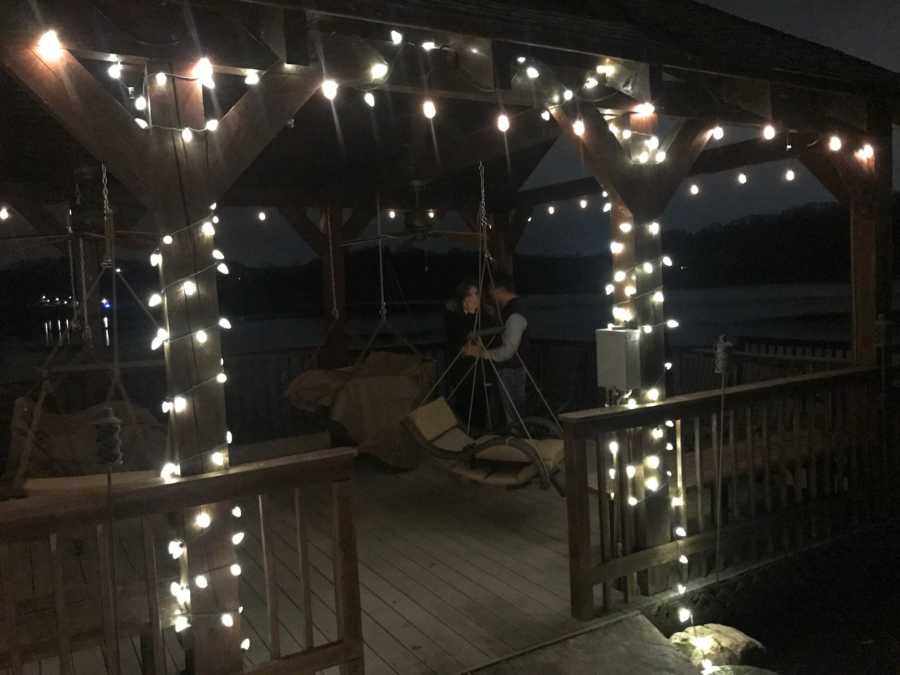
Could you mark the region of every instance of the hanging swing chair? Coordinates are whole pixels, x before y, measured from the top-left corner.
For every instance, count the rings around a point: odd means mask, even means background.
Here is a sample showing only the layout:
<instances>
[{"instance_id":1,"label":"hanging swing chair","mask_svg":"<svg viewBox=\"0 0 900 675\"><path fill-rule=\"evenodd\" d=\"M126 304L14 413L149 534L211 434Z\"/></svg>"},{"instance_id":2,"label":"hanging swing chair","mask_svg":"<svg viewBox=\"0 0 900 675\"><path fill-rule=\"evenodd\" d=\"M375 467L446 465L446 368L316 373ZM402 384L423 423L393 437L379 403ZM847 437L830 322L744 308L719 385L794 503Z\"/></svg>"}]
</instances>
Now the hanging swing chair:
<instances>
[{"instance_id":1,"label":"hanging swing chair","mask_svg":"<svg viewBox=\"0 0 900 675\"><path fill-rule=\"evenodd\" d=\"M467 420L464 424L443 396L429 400L464 354L461 348L417 408L408 414L403 422L404 428L423 452L431 456L457 478L495 487L520 488L537 480L542 488L554 487L561 496L564 491L558 477L564 458L564 445L558 420L520 354L515 356L550 418L527 416L521 411L505 385L496 365L490 358L476 358L450 393L451 398L461 383L471 380ZM504 429L494 433L474 434L472 424L477 382L481 381L484 388L483 403L489 405L489 367L492 372L493 381L515 415ZM478 216L480 239L478 262L477 287L480 291L493 282L488 245L484 171L484 164L479 164L481 195ZM489 346L485 342L497 338L497 330L482 330L482 311L479 303L471 339L485 352ZM491 418L489 409L484 417Z\"/></svg>"},{"instance_id":2,"label":"hanging swing chair","mask_svg":"<svg viewBox=\"0 0 900 675\"><path fill-rule=\"evenodd\" d=\"M411 469L419 464L421 455L402 433L400 424L404 416L418 404L434 379L434 363L421 354L391 322L385 297L385 282L384 241L392 237L382 232L380 203L377 212L377 235L374 240L377 244L380 300L379 319L363 350L351 365L336 369L312 369L304 371L289 384L286 395L294 407L317 418L332 433L333 441L356 445L362 453L374 455L390 466L401 469ZM387 333L406 349L407 353L374 350L377 340ZM329 264L334 265L334 249L330 218L326 221L329 249ZM332 306L337 308L336 291L332 286ZM339 319L335 311L332 320L332 328ZM372 240L345 243L351 246Z\"/></svg>"}]
</instances>

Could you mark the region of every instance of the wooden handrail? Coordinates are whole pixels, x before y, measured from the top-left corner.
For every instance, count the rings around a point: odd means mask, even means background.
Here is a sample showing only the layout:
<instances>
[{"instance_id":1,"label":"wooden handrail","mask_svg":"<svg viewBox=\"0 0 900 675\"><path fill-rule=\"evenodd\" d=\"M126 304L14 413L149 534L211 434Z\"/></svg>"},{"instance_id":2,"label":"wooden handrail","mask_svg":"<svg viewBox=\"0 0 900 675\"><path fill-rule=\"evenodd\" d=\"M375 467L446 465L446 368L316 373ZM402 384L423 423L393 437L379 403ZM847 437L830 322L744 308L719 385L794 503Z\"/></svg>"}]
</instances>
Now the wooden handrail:
<instances>
[{"instance_id":1,"label":"wooden handrail","mask_svg":"<svg viewBox=\"0 0 900 675\"><path fill-rule=\"evenodd\" d=\"M154 477L113 486L113 519L121 519L179 510L184 508L303 486L314 482L347 480L351 477L352 461L357 453L353 448L338 448L312 452L245 464L217 472L168 480ZM63 530L68 526L102 521L107 516L106 489L104 483L91 487L80 486L72 491L63 489L57 494L48 494L0 503L0 540L8 541L29 539Z\"/></svg>"},{"instance_id":2,"label":"wooden handrail","mask_svg":"<svg viewBox=\"0 0 900 675\"><path fill-rule=\"evenodd\" d=\"M715 409L721 397L721 390L717 389L672 397L660 402L645 404L635 408L620 406L605 408L598 408L562 414L560 420L574 438L587 438L599 433L639 427L658 423L660 419L668 417L681 417ZM725 388L725 395L730 404L746 403L797 390L809 389L877 376L880 371L875 367L855 367L844 369L777 379Z\"/></svg>"}]
</instances>

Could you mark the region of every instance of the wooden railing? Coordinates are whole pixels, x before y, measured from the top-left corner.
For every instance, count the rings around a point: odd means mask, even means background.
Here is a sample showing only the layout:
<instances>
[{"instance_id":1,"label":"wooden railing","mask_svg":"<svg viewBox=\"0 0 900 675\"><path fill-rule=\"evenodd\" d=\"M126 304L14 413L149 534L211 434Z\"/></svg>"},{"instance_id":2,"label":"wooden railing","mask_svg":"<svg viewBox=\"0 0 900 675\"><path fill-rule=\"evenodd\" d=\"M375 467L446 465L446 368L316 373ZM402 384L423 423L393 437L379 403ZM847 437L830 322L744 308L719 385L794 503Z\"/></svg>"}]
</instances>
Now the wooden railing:
<instances>
[{"instance_id":1,"label":"wooden railing","mask_svg":"<svg viewBox=\"0 0 900 675\"><path fill-rule=\"evenodd\" d=\"M250 517L249 500L258 503L260 543L265 603L261 624L268 626L267 646L254 649L255 663L249 671L261 675L315 672L340 665L342 674L362 674L363 666L360 597L351 497L352 449L332 449L242 465L214 473L165 481L145 474L115 474L110 500L105 476L31 481L28 498L0 503L0 574L2 589L3 628L0 632L0 668L9 667L14 675L22 674L25 662L49 656L57 657L61 674L73 673L73 652L100 645L108 673L125 672L119 640L140 636L143 674L166 674L164 633L169 634L181 607L169 591L170 582L179 578L175 562L166 552L178 511L201 505L227 501L243 503ZM337 620L336 639L324 644L313 645L308 535L302 495L319 485L329 487L331 500L335 605ZM301 589L297 604L303 608L303 650L286 656L280 649L277 566L273 550L272 493L291 491ZM126 557L139 561L140 571L125 584ZM234 628L240 631L241 619L236 616ZM194 622L219 618L195 617Z\"/></svg>"},{"instance_id":2,"label":"wooden railing","mask_svg":"<svg viewBox=\"0 0 900 675\"><path fill-rule=\"evenodd\" d=\"M566 438L566 480L572 614L586 620L595 614L593 587L601 585L604 609L620 600L631 601L639 589L647 595L708 573L718 556L721 567L769 558L824 540L885 515L892 477L898 470L898 418L885 389L890 380L880 368L853 368L727 388L723 410L719 390L672 397L664 402L633 408L606 408L562 415ZM660 487L655 493L644 487L647 475L659 475ZM656 473L644 458L657 453L662 463ZM721 470L721 506L717 508L716 475ZM612 440L619 444L615 454L609 450ZM725 441L719 448L720 430Z\"/></svg>"}]
</instances>

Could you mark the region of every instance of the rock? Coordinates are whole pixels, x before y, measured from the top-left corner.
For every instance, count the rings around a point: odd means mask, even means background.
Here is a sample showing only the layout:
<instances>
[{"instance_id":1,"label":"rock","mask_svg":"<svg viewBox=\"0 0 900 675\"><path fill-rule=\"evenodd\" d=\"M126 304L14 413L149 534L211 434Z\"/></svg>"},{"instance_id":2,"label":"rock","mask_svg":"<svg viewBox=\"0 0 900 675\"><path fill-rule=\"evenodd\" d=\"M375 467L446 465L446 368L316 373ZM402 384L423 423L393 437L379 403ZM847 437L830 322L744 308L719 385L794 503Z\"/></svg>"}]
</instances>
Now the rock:
<instances>
[{"instance_id":1,"label":"rock","mask_svg":"<svg viewBox=\"0 0 900 675\"><path fill-rule=\"evenodd\" d=\"M732 666L756 660L764 650L763 644L734 628L719 624L705 624L687 628L686 630L673 634L670 638L670 642L695 665Z\"/></svg>"},{"instance_id":2,"label":"rock","mask_svg":"<svg viewBox=\"0 0 900 675\"><path fill-rule=\"evenodd\" d=\"M714 666L710 669L702 671L704 675L779 675L773 671L752 666L731 665L733 666Z\"/></svg>"}]
</instances>

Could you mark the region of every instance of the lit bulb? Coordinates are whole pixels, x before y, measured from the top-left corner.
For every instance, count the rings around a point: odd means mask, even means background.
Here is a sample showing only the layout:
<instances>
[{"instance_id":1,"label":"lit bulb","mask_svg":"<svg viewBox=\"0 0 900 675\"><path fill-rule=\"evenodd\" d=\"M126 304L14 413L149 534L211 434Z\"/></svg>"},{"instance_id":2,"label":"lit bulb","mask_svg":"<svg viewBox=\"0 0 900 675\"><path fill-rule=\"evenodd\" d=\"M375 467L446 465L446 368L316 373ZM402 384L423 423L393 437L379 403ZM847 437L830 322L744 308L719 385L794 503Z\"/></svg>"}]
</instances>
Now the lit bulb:
<instances>
[{"instance_id":1,"label":"lit bulb","mask_svg":"<svg viewBox=\"0 0 900 675\"><path fill-rule=\"evenodd\" d=\"M150 297L148 301L148 307L154 307L159 306L162 302L162 296L158 293L153 293Z\"/></svg>"},{"instance_id":2,"label":"lit bulb","mask_svg":"<svg viewBox=\"0 0 900 675\"><path fill-rule=\"evenodd\" d=\"M180 615L175 617L174 624L174 629L176 633L180 633L190 627L190 624L188 618L182 615Z\"/></svg>"},{"instance_id":3,"label":"lit bulb","mask_svg":"<svg viewBox=\"0 0 900 675\"><path fill-rule=\"evenodd\" d=\"M193 139L193 133L191 129L185 126L181 131L181 137L185 143L190 143Z\"/></svg>"},{"instance_id":4,"label":"lit bulb","mask_svg":"<svg viewBox=\"0 0 900 675\"><path fill-rule=\"evenodd\" d=\"M651 301L658 304L664 302L664 294L660 291L655 291L651 297Z\"/></svg>"},{"instance_id":5,"label":"lit bulb","mask_svg":"<svg viewBox=\"0 0 900 675\"><path fill-rule=\"evenodd\" d=\"M614 281L620 283L626 279L626 274L625 272L621 270L617 270L614 274Z\"/></svg>"},{"instance_id":6,"label":"lit bulb","mask_svg":"<svg viewBox=\"0 0 900 675\"><path fill-rule=\"evenodd\" d=\"M232 433L230 430L226 430L226 443L231 445L232 441Z\"/></svg>"},{"instance_id":7,"label":"lit bulb","mask_svg":"<svg viewBox=\"0 0 900 675\"><path fill-rule=\"evenodd\" d=\"M571 90L566 89L563 93L563 99L566 101L571 101L574 95Z\"/></svg>"},{"instance_id":8,"label":"lit bulb","mask_svg":"<svg viewBox=\"0 0 900 675\"><path fill-rule=\"evenodd\" d=\"M614 468L610 468L608 471L609 478L613 480L615 480L616 475L616 471Z\"/></svg>"},{"instance_id":9,"label":"lit bulb","mask_svg":"<svg viewBox=\"0 0 900 675\"><path fill-rule=\"evenodd\" d=\"M646 324L642 326L642 331L646 334L651 334L653 331L653 326L649 324Z\"/></svg>"},{"instance_id":10,"label":"lit bulb","mask_svg":"<svg viewBox=\"0 0 900 675\"><path fill-rule=\"evenodd\" d=\"M145 110L147 106L147 99L142 94L134 99L134 106L136 110L141 111Z\"/></svg>"},{"instance_id":11,"label":"lit bulb","mask_svg":"<svg viewBox=\"0 0 900 675\"><path fill-rule=\"evenodd\" d=\"M526 76L530 79L537 79L540 74L539 70L533 66L528 66L526 69Z\"/></svg>"},{"instance_id":12,"label":"lit bulb","mask_svg":"<svg viewBox=\"0 0 900 675\"><path fill-rule=\"evenodd\" d=\"M432 100L429 99L423 102L422 108L424 116L428 119L432 119L436 116L437 112L435 104Z\"/></svg>"},{"instance_id":13,"label":"lit bulb","mask_svg":"<svg viewBox=\"0 0 900 675\"><path fill-rule=\"evenodd\" d=\"M554 205L549 205L547 208L547 213L550 215L554 215L556 211L556 209Z\"/></svg>"},{"instance_id":14,"label":"lit bulb","mask_svg":"<svg viewBox=\"0 0 900 675\"><path fill-rule=\"evenodd\" d=\"M185 550L184 543L180 540L171 540L168 544L168 552L170 556L174 559L180 558L183 554Z\"/></svg>"},{"instance_id":15,"label":"lit bulb","mask_svg":"<svg viewBox=\"0 0 900 675\"><path fill-rule=\"evenodd\" d=\"M660 143L659 139L656 135L652 135L645 140L645 145L651 150L655 150L659 147Z\"/></svg>"},{"instance_id":16,"label":"lit bulb","mask_svg":"<svg viewBox=\"0 0 900 675\"><path fill-rule=\"evenodd\" d=\"M612 284L607 284L605 287L605 291L606 295L611 295L613 294L615 290L615 286Z\"/></svg>"},{"instance_id":17,"label":"lit bulb","mask_svg":"<svg viewBox=\"0 0 900 675\"><path fill-rule=\"evenodd\" d=\"M638 503L638 499L633 496L629 496L628 500L628 505L633 507L637 505Z\"/></svg>"},{"instance_id":18,"label":"lit bulb","mask_svg":"<svg viewBox=\"0 0 900 675\"><path fill-rule=\"evenodd\" d=\"M585 131L585 125L582 119L578 118L573 123L573 132L576 136L580 137L584 135Z\"/></svg>"},{"instance_id":19,"label":"lit bulb","mask_svg":"<svg viewBox=\"0 0 900 675\"><path fill-rule=\"evenodd\" d=\"M211 524L211 517L207 511L200 511L195 518L195 524L198 528L203 529L207 529Z\"/></svg>"},{"instance_id":20,"label":"lit bulb","mask_svg":"<svg viewBox=\"0 0 900 675\"><path fill-rule=\"evenodd\" d=\"M198 588L202 589L206 589L208 586L208 579L205 575L201 574L195 577L195 584Z\"/></svg>"},{"instance_id":21,"label":"lit bulb","mask_svg":"<svg viewBox=\"0 0 900 675\"><path fill-rule=\"evenodd\" d=\"M233 545L237 546L241 544L245 537L245 532L237 532L232 535L231 541Z\"/></svg>"},{"instance_id":22,"label":"lit bulb","mask_svg":"<svg viewBox=\"0 0 900 675\"><path fill-rule=\"evenodd\" d=\"M658 165L666 161L667 155L666 151L662 150L656 151L655 160Z\"/></svg>"},{"instance_id":23,"label":"lit bulb","mask_svg":"<svg viewBox=\"0 0 900 675\"><path fill-rule=\"evenodd\" d=\"M437 44L433 41L426 41L421 44L421 46L424 51L429 52L437 48Z\"/></svg>"},{"instance_id":24,"label":"lit bulb","mask_svg":"<svg viewBox=\"0 0 900 675\"><path fill-rule=\"evenodd\" d=\"M109 76L114 79L120 79L122 72L122 63L117 62L109 66L107 70Z\"/></svg>"},{"instance_id":25,"label":"lit bulb","mask_svg":"<svg viewBox=\"0 0 900 675\"><path fill-rule=\"evenodd\" d=\"M149 126L148 122L144 119L139 117L136 117L134 121L139 128L143 130L147 129Z\"/></svg>"},{"instance_id":26,"label":"lit bulb","mask_svg":"<svg viewBox=\"0 0 900 675\"><path fill-rule=\"evenodd\" d=\"M644 485L646 489L652 492L658 491L660 487L659 479L655 476L651 476L644 480Z\"/></svg>"},{"instance_id":27,"label":"lit bulb","mask_svg":"<svg viewBox=\"0 0 900 675\"><path fill-rule=\"evenodd\" d=\"M648 224L647 229L650 234L654 236L658 235L660 231L660 225L658 222L654 221Z\"/></svg>"},{"instance_id":28,"label":"lit bulb","mask_svg":"<svg viewBox=\"0 0 900 675\"><path fill-rule=\"evenodd\" d=\"M389 68L387 64L382 62L376 62L371 66L370 71L370 75L372 79L377 80L383 79L388 73Z\"/></svg>"},{"instance_id":29,"label":"lit bulb","mask_svg":"<svg viewBox=\"0 0 900 675\"><path fill-rule=\"evenodd\" d=\"M150 255L150 263L152 267L157 267L161 264L162 260L162 256L159 252L155 252ZM0 218L2 218L2 210L0 210Z\"/></svg>"},{"instance_id":30,"label":"lit bulb","mask_svg":"<svg viewBox=\"0 0 900 675\"><path fill-rule=\"evenodd\" d=\"M626 404L627 408L632 409L636 408L638 404L637 403L636 399L632 398L629 398Z\"/></svg>"},{"instance_id":31,"label":"lit bulb","mask_svg":"<svg viewBox=\"0 0 900 675\"><path fill-rule=\"evenodd\" d=\"M843 145L842 140L838 135L832 135L829 140L828 148L833 152L837 152L841 150Z\"/></svg>"},{"instance_id":32,"label":"lit bulb","mask_svg":"<svg viewBox=\"0 0 900 675\"><path fill-rule=\"evenodd\" d=\"M497 127L501 132L506 133L510 128L510 122L509 117L505 114L500 114L497 118Z\"/></svg>"},{"instance_id":33,"label":"lit bulb","mask_svg":"<svg viewBox=\"0 0 900 675\"><path fill-rule=\"evenodd\" d=\"M237 518L241 518L242 516L242 511L241 507L236 505L232 508L231 513L233 517Z\"/></svg>"},{"instance_id":34,"label":"lit bulb","mask_svg":"<svg viewBox=\"0 0 900 675\"><path fill-rule=\"evenodd\" d=\"M245 84L252 86L259 84L260 80L259 74L256 70L248 71L244 79Z\"/></svg>"},{"instance_id":35,"label":"lit bulb","mask_svg":"<svg viewBox=\"0 0 900 675\"><path fill-rule=\"evenodd\" d=\"M172 236L168 234L164 235L162 239L162 243L166 245L170 245L172 244L174 240Z\"/></svg>"},{"instance_id":36,"label":"lit bulb","mask_svg":"<svg viewBox=\"0 0 900 675\"><path fill-rule=\"evenodd\" d=\"M579 201L579 205L581 209L586 209L588 206L588 200L583 198Z\"/></svg>"},{"instance_id":37,"label":"lit bulb","mask_svg":"<svg viewBox=\"0 0 900 675\"><path fill-rule=\"evenodd\" d=\"M715 126L711 131L711 136L716 140L722 140L724 136L724 129L720 126Z\"/></svg>"},{"instance_id":38,"label":"lit bulb","mask_svg":"<svg viewBox=\"0 0 900 675\"><path fill-rule=\"evenodd\" d=\"M646 116L654 114L655 110L655 106L649 102L645 102L637 105L634 110L637 114L642 116Z\"/></svg>"},{"instance_id":39,"label":"lit bulb","mask_svg":"<svg viewBox=\"0 0 900 675\"><path fill-rule=\"evenodd\" d=\"M601 64L596 66L595 70L598 74L603 75L607 77L611 77L615 72L615 65L611 64Z\"/></svg>"},{"instance_id":40,"label":"lit bulb","mask_svg":"<svg viewBox=\"0 0 900 675\"><path fill-rule=\"evenodd\" d=\"M737 178L739 184L743 185L747 183L748 182L748 178L746 174L744 173L739 173L738 177Z\"/></svg>"},{"instance_id":41,"label":"lit bulb","mask_svg":"<svg viewBox=\"0 0 900 675\"><path fill-rule=\"evenodd\" d=\"M673 508L679 508L684 506L684 502L682 497L672 497L671 502Z\"/></svg>"},{"instance_id":42,"label":"lit bulb","mask_svg":"<svg viewBox=\"0 0 900 675\"><path fill-rule=\"evenodd\" d=\"M674 531L676 536L679 537L683 538L687 536L687 533L685 528L681 526L677 526Z\"/></svg>"},{"instance_id":43,"label":"lit bulb","mask_svg":"<svg viewBox=\"0 0 900 675\"><path fill-rule=\"evenodd\" d=\"M213 65L207 57L202 57L197 62L192 70L192 76L201 82L206 87L211 89L215 87L213 79Z\"/></svg>"},{"instance_id":44,"label":"lit bulb","mask_svg":"<svg viewBox=\"0 0 900 675\"><path fill-rule=\"evenodd\" d=\"M648 400L653 401L658 401L660 397L660 392L658 388L651 388L646 392L646 396Z\"/></svg>"},{"instance_id":45,"label":"lit bulb","mask_svg":"<svg viewBox=\"0 0 900 675\"><path fill-rule=\"evenodd\" d=\"M680 324L677 320L674 319L670 319L666 321L666 324L668 328L678 328Z\"/></svg>"},{"instance_id":46,"label":"lit bulb","mask_svg":"<svg viewBox=\"0 0 900 675\"><path fill-rule=\"evenodd\" d=\"M700 187L695 183L690 186L689 190L691 195L695 196L699 194L700 192Z\"/></svg>"},{"instance_id":47,"label":"lit bulb","mask_svg":"<svg viewBox=\"0 0 900 675\"><path fill-rule=\"evenodd\" d=\"M785 172L785 180L789 182L791 182L795 180L796 175L794 171L795 170L789 169Z\"/></svg>"},{"instance_id":48,"label":"lit bulb","mask_svg":"<svg viewBox=\"0 0 900 675\"><path fill-rule=\"evenodd\" d=\"M168 331L163 328L158 328L156 335L151 343L151 350L156 351L169 337Z\"/></svg>"},{"instance_id":49,"label":"lit bulb","mask_svg":"<svg viewBox=\"0 0 900 675\"><path fill-rule=\"evenodd\" d=\"M662 260L662 264L667 267L672 267L673 263L672 259L668 256L663 256Z\"/></svg>"},{"instance_id":50,"label":"lit bulb","mask_svg":"<svg viewBox=\"0 0 900 675\"><path fill-rule=\"evenodd\" d=\"M627 465L626 468L626 474L629 479L630 479L634 478L636 474L636 470L635 466L631 465Z\"/></svg>"},{"instance_id":51,"label":"lit bulb","mask_svg":"<svg viewBox=\"0 0 900 675\"><path fill-rule=\"evenodd\" d=\"M612 208L612 203L610 202L605 202L603 208L603 213L607 213L611 212Z\"/></svg>"},{"instance_id":52,"label":"lit bulb","mask_svg":"<svg viewBox=\"0 0 900 675\"><path fill-rule=\"evenodd\" d=\"M216 381L221 384L223 384L227 382L227 374L223 372L219 372L216 377Z\"/></svg>"},{"instance_id":53,"label":"lit bulb","mask_svg":"<svg viewBox=\"0 0 900 675\"><path fill-rule=\"evenodd\" d=\"M666 371L670 371L672 369L673 365L671 362L665 362L664 365L664 367Z\"/></svg>"},{"instance_id":54,"label":"lit bulb","mask_svg":"<svg viewBox=\"0 0 900 675\"><path fill-rule=\"evenodd\" d=\"M435 211L433 209L429 209L427 212L427 217L430 219L434 219L436 215Z\"/></svg>"},{"instance_id":55,"label":"lit bulb","mask_svg":"<svg viewBox=\"0 0 900 675\"><path fill-rule=\"evenodd\" d=\"M374 94L371 92L366 92L363 98L365 103L370 107L374 108L376 104L376 100Z\"/></svg>"},{"instance_id":56,"label":"lit bulb","mask_svg":"<svg viewBox=\"0 0 900 675\"><path fill-rule=\"evenodd\" d=\"M201 226L201 232L206 236L211 236L215 235L215 229L211 221L204 221Z\"/></svg>"},{"instance_id":57,"label":"lit bulb","mask_svg":"<svg viewBox=\"0 0 900 675\"><path fill-rule=\"evenodd\" d=\"M651 431L651 435L654 440L660 440L663 438L664 434L663 430L660 427L656 427Z\"/></svg>"},{"instance_id":58,"label":"lit bulb","mask_svg":"<svg viewBox=\"0 0 900 675\"><path fill-rule=\"evenodd\" d=\"M62 48L56 30L49 30L42 34L37 43L36 49L41 58L46 61L53 62L57 61L62 55Z\"/></svg>"},{"instance_id":59,"label":"lit bulb","mask_svg":"<svg viewBox=\"0 0 900 675\"><path fill-rule=\"evenodd\" d=\"M766 125L763 130L763 138L766 140L771 140L775 138L776 134L776 130L774 126L770 125Z\"/></svg>"},{"instance_id":60,"label":"lit bulb","mask_svg":"<svg viewBox=\"0 0 900 675\"><path fill-rule=\"evenodd\" d=\"M242 570L240 565L236 563L235 563L230 566L230 573L234 576L238 576L241 574Z\"/></svg>"},{"instance_id":61,"label":"lit bulb","mask_svg":"<svg viewBox=\"0 0 900 675\"><path fill-rule=\"evenodd\" d=\"M208 336L205 330L199 329L195 334L195 338L199 344L204 344L208 341Z\"/></svg>"},{"instance_id":62,"label":"lit bulb","mask_svg":"<svg viewBox=\"0 0 900 675\"><path fill-rule=\"evenodd\" d=\"M224 317L220 317L218 324L221 328L228 330L232 327L230 320Z\"/></svg>"},{"instance_id":63,"label":"lit bulb","mask_svg":"<svg viewBox=\"0 0 900 675\"><path fill-rule=\"evenodd\" d=\"M186 280L182 285L182 290L185 296L191 296L196 293L197 289L196 283L191 280Z\"/></svg>"},{"instance_id":64,"label":"lit bulb","mask_svg":"<svg viewBox=\"0 0 900 675\"><path fill-rule=\"evenodd\" d=\"M862 154L864 159L872 159L874 156L874 149L872 145L867 142L862 148Z\"/></svg>"},{"instance_id":65,"label":"lit bulb","mask_svg":"<svg viewBox=\"0 0 900 675\"><path fill-rule=\"evenodd\" d=\"M633 227L632 223L628 222L623 222L619 224L619 228L621 232L626 233L626 234L632 231Z\"/></svg>"},{"instance_id":66,"label":"lit bulb","mask_svg":"<svg viewBox=\"0 0 900 675\"><path fill-rule=\"evenodd\" d=\"M240 647L242 651L246 651L249 650L250 646L250 639L248 638L244 638L240 643Z\"/></svg>"},{"instance_id":67,"label":"lit bulb","mask_svg":"<svg viewBox=\"0 0 900 675\"><path fill-rule=\"evenodd\" d=\"M338 83L332 79L325 79L321 85L321 90L326 99L330 100L334 100L337 95L339 87Z\"/></svg>"},{"instance_id":68,"label":"lit bulb","mask_svg":"<svg viewBox=\"0 0 900 675\"><path fill-rule=\"evenodd\" d=\"M541 113L541 118L545 121L549 121L551 117L551 115L549 111L545 109Z\"/></svg>"},{"instance_id":69,"label":"lit bulb","mask_svg":"<svg viewBox=\"0 0 900 675\"><path fill-rule=\"evenodd\" d=\"M156 85L160 87L166 85L167 81L167 75L163 72L157 72L154 77Z\"/></svg>"},{"instance_id":70,"label":"lit bulb","mask_svg":"<svg viewBox=\"0 0 900 675\"><path fill-rule=\"evenodd\" d=\"M688 609L683 607L678 609L678 618L681 623L685 623L689 621L692 616L692 612Z\"/></svg>"},{"instance_id":71,"label":"lit bulb","mask_svg":"<svg viewBox=\"0 0 900 675\"><path fill-rule=\"evenodd\" d=\"M218 129L219 125L219 121L213 118L206 121L205 128L207 131L214 132Z\"/></svg>"},{"instance_id":72,"label":"lit bulb","mask_svg":"<svg viewBox=\"0 0 900 675\"><path fill-rule=\"evenodd\" d=\"M599 81L595 77L589 76L585 81L584 88L590 90L595 88L599 85Z\"/></svg>"},{"instance_id":73,"label":"lit bulb","mask_svg":"<svg viewBox=\"0 0 900 675\"><path fill-rule=\"evenodd\" d=\"M403 34L396 30L391 30L390 33L391 42L395 45L401 44L403 40Z\"/></svg>"},{"instance_id":74,"label":"lit bulb","mask_svg":"<svg viewBox=\"0 0 900 675\"><path fill-rule=\"evenodd\" d=\"M636 286L630 284L624 287L624 292L626 297L630 297L634 296L637 292Z\"/></svg>"},{"instance_id":75,"label":"lit bulb","mask_svg":"<svg viewBox=\"0 0 900 675\"><path fill-rule=\"evenodd\" d=\"M187 406L187 402L185 398L181 396L176 396L173 400L173 409L175 413L179 413L184 411Z\"/></svg>"},{"instance_id":76,"label":"lit bulb","mask_svg":"<svg viewBox=\"0 0 900 675\"><path fill-rule=\"evenodd\" d=\"M161 409L164 414L168 414L170 412L171 408L171 402L169 401L163 401L161 404ZM165 477L162 474L161 475L161 477Z\"/></svg>"},{"instance_id":77,"label":"lit bulb","mask_svg":"<svg viewBox=\"0 0 900 675\"><path fill-rule=\"evenodd\" d=\"M637 158L639 163L642 164L647 164L649 160L649 153L646 151L642 151L638 156Z\"/></svg>"},{"instance_id":78,"label":"lit bulb","mask_svg":"<svg viewBox=\"0 0 900 675\"><path fill-rule=\"evenodd\" d=\"M625 140L630 140L633 134L633 132L629 129L627 128L622 131L622 138Z\"/></svg>"},{"instance_id":79,"label":"lit bulb","mask_svg":"<svg viewBox=\"0 0 900 675\"><path fill-rule=\"evenodd\" d=\"M222 274L224 275L228 275L229 273L229 269L226 263L222 262L217 265L217 271Z\"/></svg>"},{"instance_id":80,"label":"lit bulb","mask_svg":"<svg viewBox=\"0 0 900 675\"><path fill-rule=\"evenodd\" d=\"M649 274L653 272L654 268L652 263L648 261L643 263L642 267L642 271L647 274Z\"/></svg>"},{"instance_id":81,"label":"lit bulb","mask_svg":"<svg viewBox=\"0 0 900 675\"><path fill-rule=\"evenodd\" d=\"M220 618L221 622L224 626L229 628L234 626L234 619L232 613L223 613Z\"/></svg>"},{"instance_id":82,"label":"lit bulb","mask_svg":"<svg viewBox=\"0 0 900 675\"><path fill-rule=\"evenodd\" d=\"M223 260L224 258L224 254L218 249L213 249L212 253L211 254L212 258L218 260Z\"/></svg>"},{"instance_id":83,"label":"lit bulb","mask_svg":"<svg viewBox=\"0 0 900 675\"><path fill-rule=\"evenodd\" d=\"M659 468L660 464L660 460L659 456L655 455L650 455L645 458L644 462L646 466L650 469L655 470Z\"/></svg>"},{"instance_id":84,"label":"lit bulb","mask_svg":"<svg viewBox=\"0 0 900 675\"><path fill-rule=\"evenodd\" d=\"M668 451L672 451L674 450L674 446L671 442L667 442L665 446L666 450Z\"/></svg>"},{"instance_id":85,"label":"lit bulb","mask_svg":"<svg viewBox=\"0 0 900 675\"><path fill-rule=\"evenodd\" d=\"M610 249L613 254L618 254L623 252L625 247L623 243L616 241L612 241L610 244Z\"/></svg>"}]
</instances>

